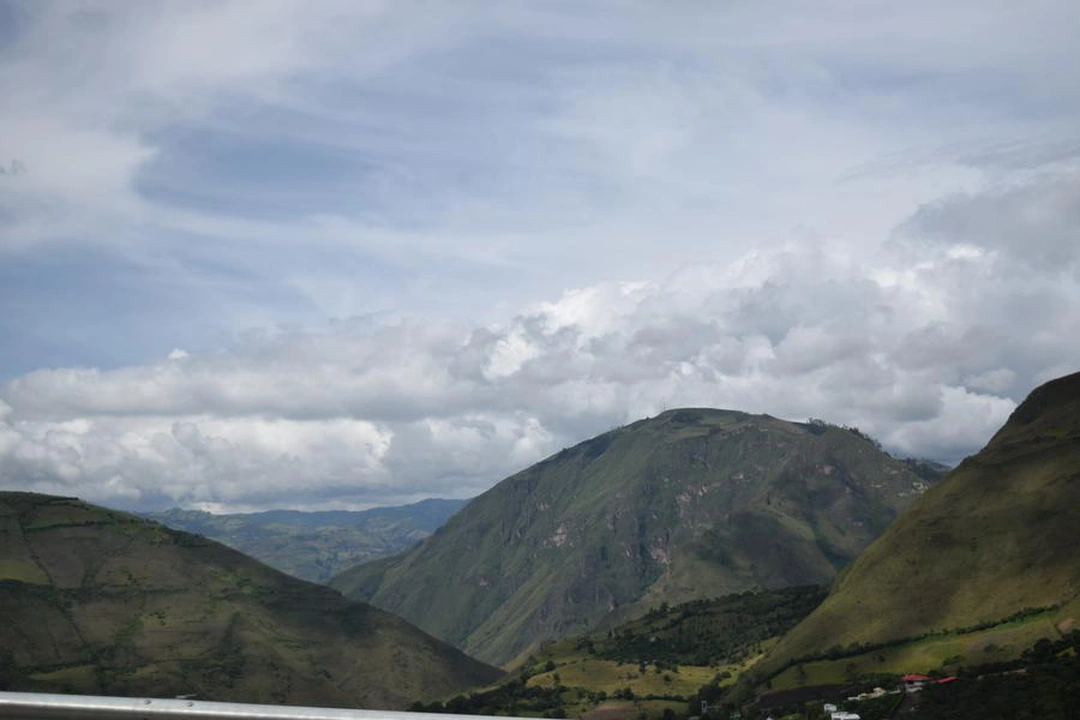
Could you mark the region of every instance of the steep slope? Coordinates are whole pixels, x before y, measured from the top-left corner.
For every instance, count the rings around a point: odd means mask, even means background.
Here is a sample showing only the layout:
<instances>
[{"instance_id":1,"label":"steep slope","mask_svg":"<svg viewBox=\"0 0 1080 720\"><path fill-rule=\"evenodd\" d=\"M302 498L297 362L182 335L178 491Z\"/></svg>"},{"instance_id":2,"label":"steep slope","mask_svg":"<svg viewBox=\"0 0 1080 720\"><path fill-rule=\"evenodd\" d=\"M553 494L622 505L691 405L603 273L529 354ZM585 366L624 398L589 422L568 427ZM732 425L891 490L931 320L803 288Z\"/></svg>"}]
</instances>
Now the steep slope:
<instances>
[{"instance_id":1,"label":"steep slope","mask_svg":"<svg viewBox=\"0 0 1080 720\"><path fill-rule=\"evenodd\" d=\"M385 708L403 707L419 697L436 698L494 679L498 673L386 612L348 600L331 589L292 578L217 543L131 516L68 499L22 493L0 493L0 674L10 689L100 694L170 696L194 693L201 699Z\"/></svg>"},{"instance_id":2,"label":"steep slope","mask_svg":"<svg viewBox=\"0 0 1080 720\"><path fill-rule=\"evenodd\" d=\"M1080 590L1080 372L1048 383L1033 391L982 451L966 460L910 508L848 570L825 602L779 644L766 666L779 668L795 659L857 644L872 646L900 639L990 625L1019 614L1034 615L1032 609L1059 607L1066 611ZM1048 623L1042 632L1055 633L1054 624Z\"/></svg>"},{"instance_id":3,"label":"steep slope","mask_svg":"<svg viewBox=\"0 0 1080 720\"><path fill-rule=\"evenodd\" d=\"M541 639L583 633L637 616L651 606L712 597L751 588L830 583L836 572L865 548L926 485L908 466L887 456L861 434L822 423L801 424L729 411L684 408L618 429L561 452L511 477L474 500L431 537L405 554L360 566L331 581L347 594L400 614L434 634L489 662L506 663Z\"/></svg>"},{"instance_id":4,"label":"steep slope","mask_svg":"<svg viewBox=\"0 0 1080 720\"><path fill-rule=\"evenodd\" d=\"M278 510L247 514L214 514L199 511L176 509L142 515L174 529L199 534L230 546L275 568L300 578L316 582L326 582L331 576L360 563L401 552L429 535L464 505L465 500L429 499L415 504L353 512L345 511L305 512Z\"/></svg>"}]
</instances>

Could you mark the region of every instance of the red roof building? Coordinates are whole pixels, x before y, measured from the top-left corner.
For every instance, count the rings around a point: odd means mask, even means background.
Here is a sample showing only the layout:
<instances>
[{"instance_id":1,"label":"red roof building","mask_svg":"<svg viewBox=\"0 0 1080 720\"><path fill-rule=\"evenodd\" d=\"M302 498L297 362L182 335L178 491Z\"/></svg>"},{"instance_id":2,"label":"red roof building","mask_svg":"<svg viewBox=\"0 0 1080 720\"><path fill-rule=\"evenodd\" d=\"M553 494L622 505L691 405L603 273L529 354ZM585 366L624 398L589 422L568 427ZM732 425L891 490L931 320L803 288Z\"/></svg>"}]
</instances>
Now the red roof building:
<instances>
[{"instance_id":1,"label":"red roof building","mask_svg":"<svg viewBox=\"0 0 1080 720\"><path fill-rule=\"evenodd\" d=\"M907 674L902 677L902 680L907 683L908 682L927 682L932 679L928 676L920 674Z\"/></svg>"},{"instance_id":2,"label":"red roof building","mask_svg":"<svg viewBox=\"0 0 1080 720\"><path fill-rule=\"evenodd\" d=\"M902 677L904 684L905 693L914 693L919 692L928 684L933 680L928 676L920 674L907 674Z\"/></svg>"}]
</instances>

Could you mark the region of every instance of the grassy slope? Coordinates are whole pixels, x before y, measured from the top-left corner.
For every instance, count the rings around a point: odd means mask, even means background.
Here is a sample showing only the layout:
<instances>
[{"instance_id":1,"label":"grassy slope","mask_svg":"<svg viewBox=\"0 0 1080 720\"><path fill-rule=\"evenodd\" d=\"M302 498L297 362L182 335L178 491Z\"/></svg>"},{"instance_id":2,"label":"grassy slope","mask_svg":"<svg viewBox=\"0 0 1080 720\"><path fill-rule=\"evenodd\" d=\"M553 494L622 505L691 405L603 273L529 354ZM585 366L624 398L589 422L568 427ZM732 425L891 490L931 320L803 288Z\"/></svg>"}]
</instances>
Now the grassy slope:
<instances>
[{"instance_id":1,"label":"grassy slope","mask_svg":"<svg viewBox=\"0 0 1080 720\"><path fill-rule=\"evenodd\" d=\"M806 685L847 683L851 677L884 673L898 676L911 672L929 672L937 670L945 674L955 674L964 668L976 665L1010 660L1042 638L1059 638L1080 619L1080 598L1065 604L1059 608L1047 610L1018 620L1007 620L986 629L975 631L950 631L908 642L849 655L833 660L815 660L790 667L771 678L772 690L784 690Z\"/></svg>"},{"instance_id":2,"label":"grassy slope","mask_svg":"<svg viewBox=\"0 0 1080 720\"><path fill-rule=\"evenodd\" d=\"M0 493L0 665L9 688L19 690L163 696L195 693L202 699L383 708L403 707L418 697L436 697L495 679L497 673L394 616L361 603L350 602L328 588L292 578L214 542L131 516L67 499L21 493Z\"/></svg>"},{"instance_id":3,"label":"grassy slope","mask_svg":"<svg viewBox=\"0 0 1080 720\"><path fill-rule=\"evenodd\" d=\"M143 515L174 529L199 534L230 546L275 568L300 578L316 582L326 582L331 576L357 564L401 552L429 535L465 504L464 500L431 499L410 505L355 512L340 511L318 512L274 511L246 514L213 514L205 512L176 509Z\"/></svg>"},{"instance_id":4,"label":"grassy slope","mask_svg":"<svg viewBox=\"0 0 1080 720\"><path fill-rule=\"evenodd\" d=\"M351 569L331 582L348 594L400 614L434 634L490 662L505 663L540 640L582 633L630 619L663 601L675 603L753 588L829 583L837 569L856 556L926 484L903 463L891 459L856 434L834 427L811 428L765 416L713 410L678 410L616 430L562 452L506 480L473 501L430 538L406 554Z\"/></svg>"},{"instance_id":5,"label":"grassy slope","mask_svg":"<svg viewBox=\"0 0 1080 720\"><path fill-rule=\"evenodd\" d=\"M966 460L941 483L928 492L852 565L820 608L784 638L764 666L774 670L796 658L837 646L878 643L1001 620L1025 608L1056 606L1055 610L1002 627L1016 636L1003 644L1014 648L1080 616L1076 593L1080 592L1080 523L1075 510L1080 506L1080 373L1038 387L980 453ZM885 655L909 654L893 663L902 670L928 670L949 654L970 655L981 647L975 637L946 634Z\"/></svg>"},{"instance_id":6,"label":"grassy slope","mask_svg":"<svg viewBox=\"0 0 1080 720\"><path fill-rule=\"evenodd\" d=\"M644 617L593 635L544 643L536 654L524 659L516 669L492 689L448 702L446 709L465 713L535 715L560 707L570 718L622 704L635 717L641 712L658 718L669 706L681 716L686 712L688 700L707 684L730 685L760 658L763 649L812 610L826 594L823 588L806 587L771 591L750 592L652 610ZM634 696L632 701L614 699L628 688ZM552 692L530 694L522 688L557 691L557 701Z\"/></svg>"}]
</instances>

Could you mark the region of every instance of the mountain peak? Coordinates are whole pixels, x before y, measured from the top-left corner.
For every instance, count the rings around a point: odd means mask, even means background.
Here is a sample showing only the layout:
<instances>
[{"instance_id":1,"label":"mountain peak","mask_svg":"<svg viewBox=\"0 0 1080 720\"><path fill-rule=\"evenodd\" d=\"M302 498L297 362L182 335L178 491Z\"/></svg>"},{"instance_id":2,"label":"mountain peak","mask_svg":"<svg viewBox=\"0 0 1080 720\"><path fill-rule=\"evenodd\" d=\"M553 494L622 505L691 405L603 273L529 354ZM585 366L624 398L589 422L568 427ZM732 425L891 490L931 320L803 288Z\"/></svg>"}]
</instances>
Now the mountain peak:
<instances>
[{"instance_id":1,"label":"mountain peak","mask_svg":"<svg viewBox=\"0 0 1080 720\"><path fill-rule=\"evenodd\" d=\"M998 435L1018 435L1028 432L1025 427L1035 425L1050 428L1075 425L1080 417L1080 371L1048 382L1034 389L1022 403L1015 409Z\"/></svg>"},{"instance_id":2,"label":"mountain peak","mask_svg":"<svg viewBox=\"0 0 1080 720\"><path fill-rule=\"evenodd\" d=\"M928 484L903 463L888 456L861 434L826 424L802 424L730 410L677 408L608 432L568 448L504 480L472 502L429 539L405 554L354 568L334 578L333 586L412 620L426 630L490 662L504 663L539 640L584 632L633 617L663 602L676 603L755 588L829 583L839 569L856 556Z\"/></svg>"}]
</instances>

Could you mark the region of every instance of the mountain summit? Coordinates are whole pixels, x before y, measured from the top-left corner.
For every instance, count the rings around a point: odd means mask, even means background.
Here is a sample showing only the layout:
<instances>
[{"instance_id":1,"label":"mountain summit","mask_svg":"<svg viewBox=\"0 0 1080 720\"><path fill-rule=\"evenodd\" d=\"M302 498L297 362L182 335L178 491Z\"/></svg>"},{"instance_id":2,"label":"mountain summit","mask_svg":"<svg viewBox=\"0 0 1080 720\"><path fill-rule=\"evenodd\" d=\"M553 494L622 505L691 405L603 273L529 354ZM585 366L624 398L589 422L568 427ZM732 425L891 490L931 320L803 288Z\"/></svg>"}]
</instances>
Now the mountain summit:
<instances>
[{"instance_id":1,"label":"mountain summit","mask_svg":"<svg viewBox=\"0 0 1080 720\"><path fill-rule=\"evenodd\" d=\"M429 632L488 662L507 663L540 640L585 632L642 614L649 606L712 597L745 589L827 583L877 536L934 478L933 473L890 457L859 432L818 422L794 423L763 415L711 409L678 409L616 429L561 452L505 480L471 502L427 540L405 554L355 567L331 581L348 595L402 615Z\"/></svg>"}]
</instances>

